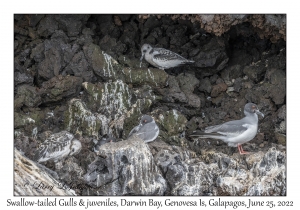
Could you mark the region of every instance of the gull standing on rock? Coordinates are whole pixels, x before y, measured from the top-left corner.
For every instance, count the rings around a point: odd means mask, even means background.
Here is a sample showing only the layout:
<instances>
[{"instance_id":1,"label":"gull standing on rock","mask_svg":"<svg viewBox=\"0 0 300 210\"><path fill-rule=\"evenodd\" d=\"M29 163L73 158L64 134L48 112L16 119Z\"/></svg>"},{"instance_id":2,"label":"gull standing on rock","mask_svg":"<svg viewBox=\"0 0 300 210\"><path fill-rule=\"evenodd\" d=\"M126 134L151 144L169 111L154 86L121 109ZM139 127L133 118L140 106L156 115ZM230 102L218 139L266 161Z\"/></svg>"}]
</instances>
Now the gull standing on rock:
<instances>
[{"instance_id":1,"label":"gull standing on rock","mask_svg":"<svg viewBox=\"0 0 300 210\"><path fill-rule=\"evenodd\" d=\"M171 68L186 64L191 64L195 62L196 61L190 60L189 60L169 50L162 48L153 48L148 44L144 44L141 48L142 55L140 60L142 61L143 57L149 63L154 66L162 70Z\"/></svg>"},{"instance_id":2,"label":"gull standing on rock","mask_svg":"<svg viewBox=\"0 0 300 210\"><path fill-rule=\"evenodd\" d=\"M206 127L204 133L199 131L194 131L194 133L190 135L191 137L219 139L225 142L230 146L234 147L237 146L240 154L246 154L248 153L242 149L242 144L247 142L251 140L256 136L258 128L258 114L264 117L264 115L258 109L257 105L253 103L247 103L244 108L245 117L240 120L236 120L227 122L223 124L212 126Z\"/></svg>"},{"instance_id":3,"label":"gull standing on rock","mask_svg":"<svg viewBox=\"0 0 300 210\"><path fill-rule=\"evenodd\" d=\"M132 129L128 136L128 138L134 134L147 143L148 142L154 141L157 137L159 133L159 129L157 125L152 117L148 115L143 115L140 121L140 124Z\"/></svg>"}]
</instances>

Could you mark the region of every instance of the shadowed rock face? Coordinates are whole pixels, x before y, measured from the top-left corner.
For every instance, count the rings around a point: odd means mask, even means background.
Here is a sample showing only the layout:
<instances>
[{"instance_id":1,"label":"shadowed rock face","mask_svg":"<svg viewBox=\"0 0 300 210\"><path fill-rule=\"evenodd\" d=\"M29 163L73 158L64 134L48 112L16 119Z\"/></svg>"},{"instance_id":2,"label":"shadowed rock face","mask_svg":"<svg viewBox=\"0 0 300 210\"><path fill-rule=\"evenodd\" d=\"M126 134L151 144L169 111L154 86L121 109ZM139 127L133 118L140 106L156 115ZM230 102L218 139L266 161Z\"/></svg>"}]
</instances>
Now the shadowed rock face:
<instances>
[{"instance_id":1,"label":"shadowed rock face","mask_svg":"<svg viewBox=\"0 0 300 210\"><path fill-rule=\"evenodd\" d=\"M151 153L146 143L135 136L130 139L115 143L109 143L101 146L98 153L100 157L99 157L88 166L87 173L83 176L87 184L95 188L94 190L97 195L163 195L166 188L166 183L154 161Z\"/></svg>"},{"instance_id":2,"label":"shadowed rock face","mask_svg":"<svg viewBox=\"0 0 300 210\"><path fill-rule=\"evenodd\" d=\"M64 160L61 170L56 170L53 162L46 163L45 167L55 170L60 180L73 189L79 195L285 195L286 99L286 46L285 37L286 15L127 15L15 15L14 54L14 125L15 147L31 160L36 148L51 135L65 130L73 134L83 144L80 153ZM252 154L240 157L236 148L228 147L225 142L209 139L190 139L189 134L194 130L242 118L244 105L249 102L257 104L260 111L265 114L265 118L259 120L258 135L252 140L242 146ZM188 59L195 61L194 65L180 67L164 71L153 67L144 60L140 63L141 51L140 47L145 43L168 49ZM136 126L143 114L151 115L161 130L157 140L148 144L142 143L136 139L125 140L132 128ZM100 146L102 153L97 155L93 150L95 141L108 134L114 136L119 142Z\"/></svg>"}]
</instances>

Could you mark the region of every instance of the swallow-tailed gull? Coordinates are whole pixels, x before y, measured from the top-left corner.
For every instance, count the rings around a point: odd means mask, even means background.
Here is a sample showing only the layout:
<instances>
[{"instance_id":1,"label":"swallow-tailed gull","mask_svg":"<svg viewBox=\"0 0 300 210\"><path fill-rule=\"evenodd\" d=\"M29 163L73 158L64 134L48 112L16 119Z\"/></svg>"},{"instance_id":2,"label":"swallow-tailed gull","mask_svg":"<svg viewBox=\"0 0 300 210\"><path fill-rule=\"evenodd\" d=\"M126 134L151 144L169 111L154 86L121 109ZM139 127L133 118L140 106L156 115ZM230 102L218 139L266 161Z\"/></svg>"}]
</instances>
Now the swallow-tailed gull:
<instances>
[{"instance_id":1,"label":"swallow-tailed gull","mask_svg":"<svg viewBox=\"0 0 300 210\"><path fill-rule=\"evenodd\" d=\"M141 139L145 141L145 142L149 142L154 141L157 137L159 133L159 128L152 117L148 115L143 115L140 121L140 124L132 129L128 136L129 137L135 134L137 136Z\"/></svg>"},{"instance_id":2,"label":"swallow-tailed gull","mask_svg":"<svg viewBox=\"0 0 300 210\"><path fill-rule=\"evenodd\" d=\"M223 124L212 126L206 127L204 133L199 131L194 131L194 133L190 135L191 137L219 139L225 142L230 146L234 147L237 146L240 154L246 154L248 153L242 149L242 144L251 140L256 136L258 128L258 114L264 117L264 115L258 109L257 105L253 103L247 103L244 108L245 117L239 120L230 121Z\"/></svg>"},{"instance_id":3,"label":"swallow-tailed gull","mask_svg":"<svg viewBox=\"0 0 300 210\"><path fill-rule=\"evenodd\" d=\"M62 132L57 133L50 136L40 145L35 155L35 159L38 163L53 160L56 164L68 156L74 155L80 152L80 151L82 147L81 142L75 138L74 139L74 135L66 131L62 131Z\"/></svg>"},{"instance_id":4,"label":"swallow-tailed gull","mask_svg":"<svg viewBox=\"0 0 300 210\"><path fill-rule=\"evenodd\" d=\"M162 48L153 48L148 44L144 44L141 48L142 55L140 60L142 61L143 57L149 63L154 66L162 70L171 68L176 67L180 65L187 64L191 64L195 62L196 61L186 59L183 57L169 50Z\"/></svg>"}]
</instances>

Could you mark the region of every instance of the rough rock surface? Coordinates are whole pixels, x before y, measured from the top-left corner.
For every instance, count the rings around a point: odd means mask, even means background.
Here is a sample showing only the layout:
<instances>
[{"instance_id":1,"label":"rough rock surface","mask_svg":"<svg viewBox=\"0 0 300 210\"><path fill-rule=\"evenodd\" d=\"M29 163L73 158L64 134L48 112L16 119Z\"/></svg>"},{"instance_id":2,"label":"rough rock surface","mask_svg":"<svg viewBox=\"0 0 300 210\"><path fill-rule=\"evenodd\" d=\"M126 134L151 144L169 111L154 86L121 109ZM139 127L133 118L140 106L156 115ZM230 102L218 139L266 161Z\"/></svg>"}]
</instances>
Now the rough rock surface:
<instances>
[{"instance_id":1,"label":"rough rock surface","mask_svg":"<svg viewBox=\"0 0 300 210\"><path fill-rule=\"evenodd\" d=\"M132 138L115 143L107 143L100 147L98 158L88 166L87 173L83 176L86 182L93 187L95 187L94 192L98 195L163 195L166 189L166 183L154 161L148 146L144 141L135 136L132 137Z\"/></svg>"},{"instance_id":2,"label":"rough rock surface","mask_svg":"<svg viewBox=\"0 0 300 210\"><path fill-rule=\"evenodd\" d=\"M203 29L208 33L213 33L218 36L219 36L226 32L233 26L241 23L248 22L253 26L255 31L259 34L261 38L267 37L268 38L275 42L279 39L282 38L286 39L286 16L282 14L276 15L272 14L262 15L250 15L242 14L244 15L235 14L227 15L229 14L216 15L212 14L208 15L197 15L168 15L173 20L187 20L193 22L191 23L196 23L200 24ZM140 18L144 19L148 19L151 15L140 15ZM163 15L156 15L159 20ZM241 30L240 33L244 33Z\"/></svg>"},{"instance_id":3,"label":"rough rock surface","mask_svg":"<svg viewBox=\"0 0 300 210\"><path fill-rule=\"evenodd\" d=\"M69 76L64 77L60 75L52 78L46 82L42 83L41 87L39 90L39 94L41 95L43 103L57 102L57 101L73 96L77 95L79 93L81 85L83 80L79 77Z\"/></svg>"},{"instance_id":4,"label":"rough rock surface","mask_svg":"<svg viewBox=\"0 0 300 210\"><path fill-rule=\"evenodd\" d=\"M64 196L69 196L76 195L74 191L67 186L63 187L63 184L50 175L48 170L38 165L33 161L29 159L24 156L16 149L14 151L14 196L55 196L59 195Z\"/></svg>"},{"instance_id":5,"label":"rough rock surface","mask_svg":"<svg viewBox=\"0 0 300 210\"><path fill-rule=\"evenodd\" d=\"M155 161L162 171L168 184L166 195L251 195L286 195L286 168L285 163L286 157L285 152L279 150L274 147L270 148L268 151L251 153L243 158L236 153L232 157L221 153L208 151L204 153L198 158L193 158L192 153L187 153L178 148L166 146L156 146L154 142L152 146L160 149L155 156Z\"/></svg>"},{"instance_id":6,"label":"rough rock surface","mask_svg":"<svg viewBox=\"0 0 300 210\"><path fill-rule=\"evenodd\" d=\"M28 15L16 14L14 20L14 139L15 147L31 160L38 145L51 135L66 130L74 135L83 144L80 153L64 160L61 170L56 170L52 161L40 167L51 169L61 182L73 189L77 195L286 195L285 163L286 125L286 15L251 15L245 14L223 15L132 15L128 14L58 15ZM256 103L266 118L259 118L259 128L256 137L242 147L252 153L241 157L236 149L219 140L207 139L190 139L189 134L194 130L242 118L244 105L248 102ZM145 43L169 49L187 58L195 61L194 65L183 66L163 71L152 66L144 60L140 61L141 54L140 47ZM153 117L160 129L160 134L156 140L148 144L135 140L126 140L131 129L138 124L140 118L144 113ZM100 147L108 162L103 155L94 153L94 143L105 134L110 134L119 140L112 145L106 144ZM87 180L87 175L96 168L99 175L96 179ZM141 160L146 166L141 166Z\"/></svg>"}]
</instances>

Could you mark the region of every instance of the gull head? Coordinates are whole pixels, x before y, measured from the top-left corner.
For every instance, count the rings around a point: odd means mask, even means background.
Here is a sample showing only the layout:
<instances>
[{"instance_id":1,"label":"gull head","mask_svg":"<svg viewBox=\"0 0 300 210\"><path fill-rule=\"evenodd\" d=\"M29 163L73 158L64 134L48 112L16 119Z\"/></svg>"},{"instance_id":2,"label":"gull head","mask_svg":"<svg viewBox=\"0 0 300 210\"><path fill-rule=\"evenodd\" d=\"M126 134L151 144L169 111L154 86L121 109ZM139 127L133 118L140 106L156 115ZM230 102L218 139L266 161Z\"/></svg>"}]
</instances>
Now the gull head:
<instances>
[{"instance_id":1,"label":"gull head","mask_svg":"<svg viewBox=\"0 0 300 210\"><path fill-rule=\"evenodd\" d=\"M144 55L152 49L151 45L147 44L145 44L141 47L141 51L142 55L140 59L141 61L144 57Z\"/></svg>"},{"instance_id":2,"label":"gull head","mask_svg":"<svg viewBox=\"0 0 300 210\"><path fill-rule=\"evenodd\" d=\"M144 115L144 117L143 115L140 121L140 124L144 125L153 121L153 118L152 117L148 115Z\"/></svg>"},{"instance_id":3,"label":"gull head","mask_svg":"<svg viewBox=\"0 0 300 210\"><path fill-rule=\"evenodd\" d=\"M245 105L244 112L246 116L248 113L255 113L262 116L263 118L264 116L264 114L260 112L256 104L252 103L248 103Z\"/></svg>"},{"instance_id":4,"label":"gull head","mask_svg":"<svg viewBox=\"0 0 300 210\"><path fill-rule=\"evenodd\" d=\"M70 155L74 155L79 153L82 147L81 142L79 140L75 139L74 139L72 142L70 150L71 150L70 153Z\"/></svg>"}]
</instances>

